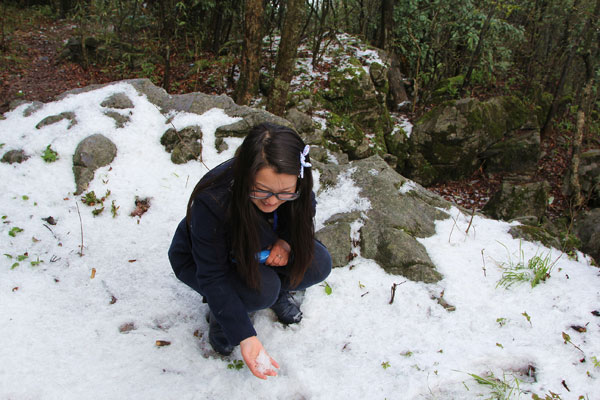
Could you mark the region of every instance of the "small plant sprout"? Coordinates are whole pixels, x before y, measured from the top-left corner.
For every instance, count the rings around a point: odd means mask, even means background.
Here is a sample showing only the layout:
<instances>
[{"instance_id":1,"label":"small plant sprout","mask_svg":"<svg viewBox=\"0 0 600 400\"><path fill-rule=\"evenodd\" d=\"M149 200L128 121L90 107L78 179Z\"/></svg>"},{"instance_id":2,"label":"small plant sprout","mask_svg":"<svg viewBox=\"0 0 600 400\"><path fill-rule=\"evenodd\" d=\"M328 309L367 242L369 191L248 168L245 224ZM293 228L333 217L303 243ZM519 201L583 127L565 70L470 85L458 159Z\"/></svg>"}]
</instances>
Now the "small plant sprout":
<instances>
[{"instance_id":1,"label":"small plant sprout","mask_svg":"<svg viewBox=\"0 0 600 400\"><path fill-rule=\"evenodd\" d=\"M524 312L520 315L523 315L529 323L531 327L532 326L531 317L526 313L528 312Z\"/></svg>"},{"instance_id":2,"label":"small plant sprout","mask_svg":"<svg viewBox=\"0 0 600 400\"><path fill-rule=\"evenodd\" d=\"M24 231L22 229L18 227L13 227L9 230L8 235L12 237L16 237L16 235Z\"/></svg>"},{"instance_id":3,"label":"small plant sprout","mask_svg":"<svg viewBox=\"0 0 600 400\"><path fill-rule=\"evenodd\" d=\"M121 207L116 205L115 200L113 200L111 204L111 213L114 219L118 214L118 209Z\"/></svg>"},{"instance_id":4,"label":"small plant sprout","mask_svg":"<svg viewBox=\"0 0 600 400\"><path fill-rule=\"evenodd\" d=\"M324 286L325 293L328 295L331 295L332 293L332 289L330 285L325 281L323 285L321 286Z\"/></svg>"},{"instance_id":5,"label":"small plant sprout","mask_svg":"<svg viewBox=\"0 0 600 400\"><path fill-rule=\"evenodd\" d=\"M58 153L51 148L51 145L48 145L42 155L42 158L45 162L50 163L57 161L59 157L58 158Z\"/></svg>"},{"instance_id":6,"label":"small plant sprout","mask_svg":"<svg viewBox=\"0 0 600 400\"><path fill-rule=\"evenodd\" d=\"M576 345L571 341L570 335L564 332L562 332L562 337L564 341L565 344L569 343L570 344L576 348L578 350L583 353L584 353L582 349Z\"/></svg>"},{"instance_id":7,"label":"small plant sprout","mask_svg":"<svg viewBox=\"0 0 600 400\"><path fill-rule=\"evenodd\" d=\"M236 359L229 363L227 367L229 369L241 370L244 366L244 364L242 360Z\"/></svg>"},{"instance_id":8,"label":"small plant sprout","mask_svg":"<svg viewBox=\"0 0 600 400\"><path fill-rule=\"evenodd\" d=\"M501 327L502 327L507 324L507 319L502 317L501 318L497 318L496 321L499 325Z\"/></svg>"},{"instance_id":9,"label":"small plant sprout","mask_svg":"<svg viewBox=\"0 0 600 400\"><path fill-rule=\"evenodd\" d=\"M39 257L37 257L36 261L31 261L30 263L32 267L34 267L38 266L45 261L39 259Z\"/></svg>"},{"instance_id":10,"label":"small plant sprout","mask_svg":"<svg viewBox=\"0 0 600 400\"><path fill-rule=\"evenodd\" d=\"M389 362L390 361L384 361L386 362L382 362L381 365L383 368L384 369L390 368L391 366Z\"/></svg>"},{"instance_id":11,"label":"small plant sprout","mask_svg":"<svg viewBox=\"0 0 600 400\"><path fill-rule=\"evenodd\" d=\"M518 398L523 391L520 388L520 380L513 376L513 383L509 383L505 374L503 374L502 380L494 376L492 372L483 377L475 374L468 373L479 385L487 386L491 391L492 396L489 399L509 400L507 399Z\"/></svg>"},{"instance_id":12,"label":"small plant sprout","mask_svg":"<svg viewBox=\"0 0 600 400\"><path fill-rule=\"evenodd\" d=\"M595 368L600 368L600 362L596 356L592 356L591 358L592 362L593 363Z\"/></svg>"}]
</instances>

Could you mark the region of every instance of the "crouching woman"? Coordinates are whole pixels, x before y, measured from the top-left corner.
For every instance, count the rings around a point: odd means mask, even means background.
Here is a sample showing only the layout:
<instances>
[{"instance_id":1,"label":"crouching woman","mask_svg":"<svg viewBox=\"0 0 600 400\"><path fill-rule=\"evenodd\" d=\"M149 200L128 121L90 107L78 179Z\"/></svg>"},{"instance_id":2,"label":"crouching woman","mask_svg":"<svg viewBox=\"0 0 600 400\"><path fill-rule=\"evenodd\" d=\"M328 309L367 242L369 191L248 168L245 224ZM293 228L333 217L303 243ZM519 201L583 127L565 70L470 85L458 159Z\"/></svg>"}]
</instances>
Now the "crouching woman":
<instances>
[{"instance_id":1,"label":"crouching woman","mask_svg":"<svg viewBox=\"0 0 600 400\"><path fill-rule=\"evenodd\" d=\"M276 375L277 362L269 356L271 365L267 368L259 364L258 359L261 352L267 353L257 335L248 314L262 309L271 308L283 324L299 323L303 315L289 294L290 290L301 290L323 281L331 272L331 258L325 246L314 238L315 200L308 147L294 130L279 125L262 124L255 127L245 139L233 158L210 171L199 181L192 193L188 204L186 216L177 227L169 252L169 259L177 277L203 296L209 307L209 342L215 351L228 356L239 343L244 361L253 374L261 379ZM269 254L265 261L259 257L261 251Z\"/></svg>"}]
</instances>

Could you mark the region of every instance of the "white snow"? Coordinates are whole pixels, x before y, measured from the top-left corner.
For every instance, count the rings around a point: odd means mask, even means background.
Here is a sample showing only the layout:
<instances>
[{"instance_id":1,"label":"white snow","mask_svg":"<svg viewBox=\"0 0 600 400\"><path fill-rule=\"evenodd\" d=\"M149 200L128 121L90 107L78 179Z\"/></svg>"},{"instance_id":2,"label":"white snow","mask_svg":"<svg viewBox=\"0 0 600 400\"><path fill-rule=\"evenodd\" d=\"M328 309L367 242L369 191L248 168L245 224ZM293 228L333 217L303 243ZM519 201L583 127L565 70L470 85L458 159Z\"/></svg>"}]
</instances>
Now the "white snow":
<instances>
[{"instance_id":1,"label":"white snow","mask_svg":"<svg viewBox=\"0 0 600 400\"><path fill-rule=\"evenodd\" d=\"M214 357L206 340L206 308L199 295L174 278L166 253L193 186L208 169L198 161L175 166L159 141L170 125L158 109L124 82L50 103L28 117L22 117L26 104L9 113L0 122L1 153L22 147L32 158L21 164L0 164L0 233L2 252L0 267L0 399L248 399L470 399L491 397L490 389L476 383L469 373L483 376L489 372L511 384L517 376L522 399L556 393L563 399L600 399L600 318L591 313L600 309L600 272L580 253L577 261L538 244L511 238L508 223L463 215L456 209L450 210L451 218L436 222L436 235L420 240L444 278L436 284L417 283L385 272L375 261L357 256L346 267L335 269L327 280L331 295L319 284L303 293L303 321L295 326L283 327L269 309L254 313L253 320L262 344L282 368L265 382L252 376L248 369L227 368L241 357L238 347L229 358ZM101 196L110 190L103 213L97 216L73 194L72 156L79 141L93 133L101 133L116 143L119 153L112 164L97 171L89 189ZM550 252L556 263L549 279L533 288L526 282L507 289L495 287L502 275L500 264L520 259L520 248L524 259ZM366 211L371 206L347 173L320 194L316 222L319 227L334 213L351 210ZM199 124L204 134L203 162L211 168L230 157L239 142L232 140L228 152L218 154L213 148L215 128L235 121L215 108L202 115L175 113L172 123L178 128ZM99 105L108 95L123 91L132 101L131 122L119 130ZM45 117L68 111L75 112L78 124L67 130L67 120L37 130L34 126ZM130 216L136 196L151 198L151 208L140 218ZM40 156L48 145L59 153L59 161L46 164ZM450 313L435 300L441 297L457 310ZM359 238L360 221L353 224L353 238ZM523 374L531 366L535 368L535 380ZM51 216L58 222L54 226L41 219ZM391 287L396 283L394 301L390 305ZM113 201L118 210L114 219L110 210ZM581 326L587 331L579 333L571 326ZM565 343L564 332L572 343Z\"/></svg>"}]
</instances>

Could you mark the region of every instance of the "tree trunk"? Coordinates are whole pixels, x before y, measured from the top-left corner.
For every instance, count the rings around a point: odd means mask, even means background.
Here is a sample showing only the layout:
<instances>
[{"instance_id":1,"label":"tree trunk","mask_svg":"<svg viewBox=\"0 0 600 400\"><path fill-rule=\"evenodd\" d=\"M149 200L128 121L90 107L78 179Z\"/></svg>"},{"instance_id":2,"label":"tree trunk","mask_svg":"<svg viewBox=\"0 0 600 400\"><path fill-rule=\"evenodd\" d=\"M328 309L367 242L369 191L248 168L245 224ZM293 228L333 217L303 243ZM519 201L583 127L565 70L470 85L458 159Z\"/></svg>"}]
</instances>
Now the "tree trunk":
<instances>
[{"instance_id":1,"label":"tree trunk","mask_svg":"<svg viewBox=\"0 0 600 400\"><path fill-rule=\"evenodd\" d=\"M260 53L262 41L262 22L264 10L262 0L246 0L245 4L244 37L240 70L240 76L236 86L234 97L236 102L241 105L248 105L252 97L258 93L258 89L260 68Z\"/></svg>"},{"instance_id":2,"label":"tree trunk","mask_svg":"<svg viewBox=\"0 0 600 400\"><path fill-rule=\"evenodd\" d=\"M572 7L565 20L565 30L561 42L561 53L566 54L562 67L561 74L558 82L554 88L553 93L553 100L541 130L541 137L543 141L549 134L551 126L551 122L557 112L561 93L565 83L570 66L575 54L575 47L571 42L571 29L570 20L573 14L577 9L579 5L579 0L575 0Z\"/></svg>"},{"instance_id":3,"label":"tree trunk","mask_svg":"<svg viewBox=\"0 0 600 400\"><path fill-rule=\"evenodd\" d=\"M381 7L381 19L380 30L379 47L385 51L389 51L391 46L391 39L393 28L394 1L395 0L383 0Z\"/></svg>"},{"instance_id":4,"label":"tree trunk","mask_svg":"<svg viewBox=\"0 0 600 400\"><path fill-rule=\"evenodd\" d=\"M302 26L304 11L304 0L288 0L287 11L284 21L281 40L278 52L277 63L275 69L272 89L267 102L267 111L280 116L284 114L287 101L287 95L289 91L289 86L293 76L297 50L301 38L299 34Z\"/></svg>"},{"instance_id":5,"label":"tree trunk","mask_svg":"<svg viewBox=\"0 0 600 400\"><path fill-rule=\"evenodd\" d=\"M482 48L484 37L488 30L491 24L492 19L495 11L495 7L493 5L491 10L488 14L479 34L477 45L472 55L467 72L464 78L463 83L461 87L459 93L461 97L464 92L464 90L470 83L471 76L474 68L480 56Z\"/></svg>"},{"instance_id":6,"label":"tree trunk","mask_svg":"<svg viewBox=\"0 0 600 400\"><path fill-rule=\"evenodd\" d=\"M570 176L569 183L569 191L571 195L572 203L572 209L576 212L584 205L585 200L582 196L579 178L579 169L581 150L586 123L586 114L589 115L590 107L592 100L592 89L594 85L595 57L591 57L591 52L592 42L596 36L594 33L598 31L594 26L600 15L600 0L596 0L596 4L593 14L587 20L583 33L585 40L583 48L586 52L583 56L586 74L585 84L579 104L577 115L577 128L576 135L572 143Z\"/></svg>"}]
</instances>

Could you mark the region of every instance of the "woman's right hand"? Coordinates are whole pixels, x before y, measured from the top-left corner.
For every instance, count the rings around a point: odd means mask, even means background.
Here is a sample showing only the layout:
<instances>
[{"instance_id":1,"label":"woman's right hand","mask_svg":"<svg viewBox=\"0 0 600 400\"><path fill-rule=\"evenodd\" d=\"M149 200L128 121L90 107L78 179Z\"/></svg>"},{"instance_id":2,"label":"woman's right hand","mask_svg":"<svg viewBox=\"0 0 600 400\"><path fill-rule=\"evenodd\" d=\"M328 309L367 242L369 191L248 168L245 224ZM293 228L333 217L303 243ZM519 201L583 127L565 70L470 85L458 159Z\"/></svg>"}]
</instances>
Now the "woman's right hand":
<instances>
[{"instance_id":1,"label":"woman's right hand","mask_svg":"<svg viewBox=\"0 0 600 400\"><path fill-rule=\"evenodd\" d=\"M270 361L272 367L279 368L278 363L268 355L262 344L256 336L252 336L241 341L240 346L241 353L244 361L252 373L252 374L261 379L267 379L267 376L275 376L277 375L276 371L272 368L267 369L264 373L259 369L258 358L261 351L264 351L267 355Z\"/></svg>"}]
</instances>

